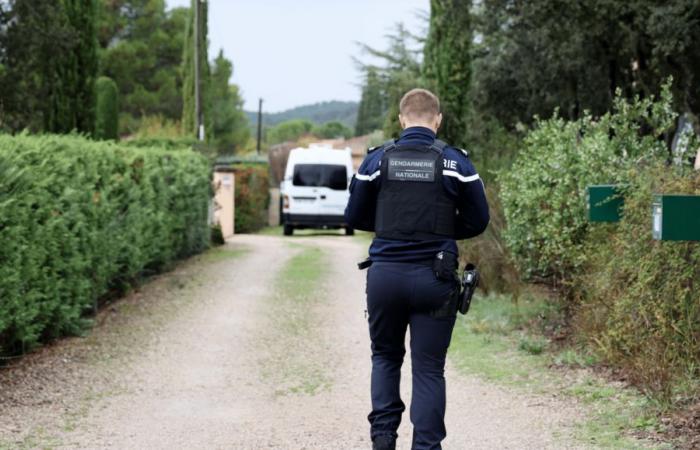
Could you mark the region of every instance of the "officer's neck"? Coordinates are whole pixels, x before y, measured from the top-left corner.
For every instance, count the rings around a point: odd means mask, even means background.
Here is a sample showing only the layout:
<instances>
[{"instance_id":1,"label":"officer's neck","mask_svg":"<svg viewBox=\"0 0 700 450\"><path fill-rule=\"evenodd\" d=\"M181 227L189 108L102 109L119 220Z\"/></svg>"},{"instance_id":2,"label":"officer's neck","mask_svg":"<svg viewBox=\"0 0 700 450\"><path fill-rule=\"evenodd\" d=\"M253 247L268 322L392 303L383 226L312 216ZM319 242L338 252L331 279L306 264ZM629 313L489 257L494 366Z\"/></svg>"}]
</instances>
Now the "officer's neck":
<instances>
[{"instance_id":1,"label":"officer's neck","mask_svg":"<svg viewBox=\"0 0 700 450\"><path fill-rule=\"evenodd\" d=\"M405 130L411 128L420 127L425 128L430 130L434 133L437 134L437 129L434 124L418 122L413 122L411 123L405 123L403 129Z\"/></svg>"}]
</instances>

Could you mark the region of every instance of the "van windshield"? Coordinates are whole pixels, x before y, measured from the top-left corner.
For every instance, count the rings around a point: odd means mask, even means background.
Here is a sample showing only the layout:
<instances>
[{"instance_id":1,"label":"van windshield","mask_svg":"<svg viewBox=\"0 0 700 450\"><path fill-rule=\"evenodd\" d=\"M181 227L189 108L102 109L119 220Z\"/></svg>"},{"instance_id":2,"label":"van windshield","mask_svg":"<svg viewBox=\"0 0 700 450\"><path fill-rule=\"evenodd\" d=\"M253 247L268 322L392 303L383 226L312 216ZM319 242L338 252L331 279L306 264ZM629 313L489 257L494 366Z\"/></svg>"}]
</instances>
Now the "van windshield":
<instances>
[{"instance_id":1,"label":"van windshield","mask_svg":"<svg viewBox=\"0 0 700 450\"><path fill-rule=\"evenodd\" d=\"M294 167L293 182L293 186L322 187L326 187L335 190L343 190L347 189L347 182L346 167L342 165L314 164L299 164Z\"/></svg>"}]
</instances>

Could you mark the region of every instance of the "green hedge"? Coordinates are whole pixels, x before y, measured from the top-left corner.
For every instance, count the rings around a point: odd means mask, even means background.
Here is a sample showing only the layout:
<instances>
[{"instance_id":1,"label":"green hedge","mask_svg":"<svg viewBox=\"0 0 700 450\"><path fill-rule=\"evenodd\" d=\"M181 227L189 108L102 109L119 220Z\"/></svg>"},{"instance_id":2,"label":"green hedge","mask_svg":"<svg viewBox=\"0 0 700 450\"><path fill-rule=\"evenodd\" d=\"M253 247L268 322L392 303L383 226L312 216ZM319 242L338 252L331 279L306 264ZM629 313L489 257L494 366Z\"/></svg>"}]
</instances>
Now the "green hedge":
<instances>
[{"instance_id":1,"label":"green hedge","mask_svg":"<svg viewBox=\"0 0 700 450\"><path fill-rule=\"evenodd\" d=\"M0 353L24 351L36 344L66 334L80 333L88 323L83 316L108 292L125 287L140 275L158 272L175 260L201 251L208 246L210 232L207 223L208 202L211 194L209 166L205 159L190 150L172 153L160 150L129 148L106 142L95 142L76 136L44 136L40 137L0 135Z\"/></svg>"},{"instance_id":2,"label":"green hedge","mask_svg":"<svg viewBox=\"0 0 700 450\"><path fill-rule=\"evenodd\" d=\"M257 231L266 226L268 221L268 207L270 198L269 193L269 169L268 165L261 165L242 164L238 165L234 165L235 171L235 212L234 219L235 233L248 233Z\"/></svg>"}]
</instances>

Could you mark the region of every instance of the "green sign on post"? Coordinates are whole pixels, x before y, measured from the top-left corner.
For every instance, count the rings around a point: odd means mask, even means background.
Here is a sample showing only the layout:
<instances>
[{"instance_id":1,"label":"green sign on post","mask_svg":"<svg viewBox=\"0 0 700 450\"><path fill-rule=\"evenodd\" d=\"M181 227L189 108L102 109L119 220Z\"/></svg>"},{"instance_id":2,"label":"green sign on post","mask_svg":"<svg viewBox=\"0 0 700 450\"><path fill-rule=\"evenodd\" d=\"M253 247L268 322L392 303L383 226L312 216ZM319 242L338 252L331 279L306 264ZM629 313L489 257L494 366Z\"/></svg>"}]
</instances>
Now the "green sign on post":
<instances>
[{"instance_id":1,"label":"green sign on post","mask_svg":"<svg viewBox=\"0 0 700 450\"><path fill-rule=\"evenodd\" d=\"M624 202L621 190L619 185L593 185L587 187L587 200L588 218L590 222L619 222L621 217L622 209Z\"/></svg>"},{"instance_id":2,"label":"green sign on post","mask_svg":"<svg viewBox=\"0 0 700 450\"><path fill-rule=\"evenodd\" d=\"M677 195L655 194L652 209L652 230L653 238L657 240L684 241L700 241L700 196L688 195Z\"/></svg>"}]
</instances>

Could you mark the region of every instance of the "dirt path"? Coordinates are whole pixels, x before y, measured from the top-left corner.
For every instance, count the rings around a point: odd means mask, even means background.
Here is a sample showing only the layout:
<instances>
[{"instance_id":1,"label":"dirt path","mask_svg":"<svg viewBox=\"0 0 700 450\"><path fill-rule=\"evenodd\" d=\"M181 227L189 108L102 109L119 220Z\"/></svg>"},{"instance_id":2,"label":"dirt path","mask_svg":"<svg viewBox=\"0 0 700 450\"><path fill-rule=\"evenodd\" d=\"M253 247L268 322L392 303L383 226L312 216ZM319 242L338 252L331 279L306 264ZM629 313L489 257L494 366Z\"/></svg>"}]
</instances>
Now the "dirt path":
<instances>
[{"instance_id":1,"label":"dirt path","mask_svg":"<svg viewBox=\"0 0 700 450\"><path fill-rule=\"evenodd\" d=\"M364 273L357 270L355 264L366 252L366 244L357 239L338 236L293 237L237 236L228 246L250 248L246 255L220 261L209 268L205 282L190 289L186 295L193 297L193 305L176 314L160 328L154 342L128 364L111 367L111 385L120 387L93 397L71 427L54 427L49 440L28 441L30 446L54 445L63 448L176 448L293 449L370 449L366 416L369 409L369 345L364 314ZM488 448L576 448L569 438L572 424L581 413L554 398L519 394L457 373L448 367L448 437L444 444L445 449ZM320 285L307 286L316 300L308 304L309 310L287 309L284 314L298 314L312 325L298 329L278 320L274 308L286 300L276 290L281 272L294 257L310 249L320 249L326 276ZM299 389L281 389L278 381L287 377L305 377L309 366L319 381ZM401 428L399 448L410 449L410 424L407 413ZM410 367L404 366L404 402L410 403ZM0 444L9 437L0 425Z\"/></svg>"}]
</instances>

